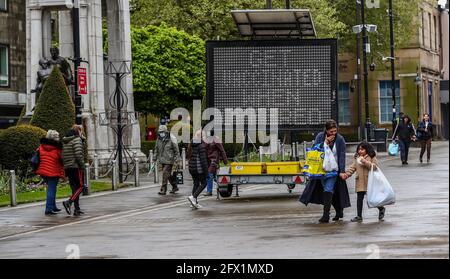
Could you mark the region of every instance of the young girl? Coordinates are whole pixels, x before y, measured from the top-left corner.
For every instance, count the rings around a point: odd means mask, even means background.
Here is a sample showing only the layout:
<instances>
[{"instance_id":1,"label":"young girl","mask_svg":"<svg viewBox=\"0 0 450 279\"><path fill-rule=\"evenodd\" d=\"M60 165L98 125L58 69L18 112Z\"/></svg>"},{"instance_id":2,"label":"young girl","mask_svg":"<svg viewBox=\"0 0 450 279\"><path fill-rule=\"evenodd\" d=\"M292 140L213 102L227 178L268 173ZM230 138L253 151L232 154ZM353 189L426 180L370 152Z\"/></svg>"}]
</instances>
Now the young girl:
<instances>
[{"instance_id":1,"label":"young girl","mask_svg":"<svg viewBox=\"0 0 450 279\"><path fill-rule=\"evenodd\" d=\"M376 153L372 145L365 141L362 141L358 146L354 157L355 157L354 163L350 166L346 173L347 178L356 172L355 181L355 187L357 194L357 216L350 220L353 222L360 222L363 220L362 216L362 212L364 196L367 191L368 179L368 175L373 165L374 170L377 168L378 164L376 157ZM385 207L378 207L379 211L379 220L383 220L385 212Z\"/></svg>"}]
</instances>

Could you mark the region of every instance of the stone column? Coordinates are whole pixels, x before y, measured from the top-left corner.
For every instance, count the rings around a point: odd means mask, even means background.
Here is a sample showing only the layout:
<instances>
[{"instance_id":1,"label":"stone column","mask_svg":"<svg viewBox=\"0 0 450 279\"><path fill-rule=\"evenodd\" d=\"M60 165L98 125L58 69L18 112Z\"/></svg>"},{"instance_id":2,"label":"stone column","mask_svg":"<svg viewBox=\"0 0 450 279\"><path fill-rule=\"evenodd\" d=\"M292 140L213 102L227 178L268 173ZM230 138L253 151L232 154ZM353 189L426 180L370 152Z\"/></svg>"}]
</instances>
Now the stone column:
<instances>
[{"instance_id":1,"label":"stone column","mask_svg":"<svg viewBox=\"0 0 450 279\"><path fill-rule=\"evenodd\" d=\"M51 41L52 40L51 33L51 13L48 9L43 9L42 12L42 41L43 49L42 51L43 55L41 56L48 58L52 55L50 55Z\"/></svg>"},{"instance_id":2,"label":"stone column","mask_svg":"<svg viewBox=\"0 0 450 279\"><path fill-rule=\"evenodd\" d=\"M60 55L63 57L73 57L73 31L71 12L70 10L64 10L58 12L59 30L59 43ZM73 67L72 63L71 64Z\"/></svg>"},{"instance_id":3,"label":"stone column","mask_svg":"<svg viewBox=\"0 0 450 279\"><path fill-rule=\"evenodd\" d=\"M30 11L30 48L27 50L30 54L30 87L28 92L30 95L30 91L36 87L37 75L39 68L39 59L43 56L42 43L42 11L40 8L36 8L32 7ZM35 105L35 95L33 92L29 101L29 106L27 106L27 115L32 115L31 111Z\"/></svg>"}]
</instances>

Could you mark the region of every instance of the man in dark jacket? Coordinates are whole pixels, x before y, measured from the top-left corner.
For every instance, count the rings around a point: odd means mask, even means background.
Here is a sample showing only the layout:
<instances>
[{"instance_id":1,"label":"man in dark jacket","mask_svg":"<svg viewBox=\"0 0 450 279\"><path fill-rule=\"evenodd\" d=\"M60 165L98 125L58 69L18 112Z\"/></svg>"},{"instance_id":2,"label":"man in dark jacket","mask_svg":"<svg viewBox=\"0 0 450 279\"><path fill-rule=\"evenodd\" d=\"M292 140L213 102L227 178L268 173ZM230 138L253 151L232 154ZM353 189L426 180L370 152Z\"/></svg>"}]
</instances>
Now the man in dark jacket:
<instances>
[{"instance_id":1,"label":"man in dark jacket","mask_svg":"<svg viewBox=\"0 0 450 279\"><path fill-rule=\"evenodd\" d=\"M158 136L155 149L155 160L156 164L161 164L163 173L162 185L160 191L157 193L160 195L166 195L168 180L172 186L172 189L170 193L175 193L180 189L177 187L176 178L172 175L172 171L174 164L179 165L180 163L180 158L178 146L175 138L173 138L165 125L161 125L158 130Z\"/></svg>"},{"instance_id":2,"label":"man in dark jacket","mask_svg":"<svg viewBox=\"0 0 450 279\"><path fill-rule=\"evenodd\" d=\"M350 207L348 191L346 184L343 180L347 178L345 172L345 158L346 146L344 138L339 134L337 132L337 123L333 120L328 120L325 125L325 131L318 134L314 142L314 145L320 145L321 149L326 143L330 148L332 150L337 150L334 155L337 163L338 163L338 176L325 177L321 179L311 179L299 200L307 205L309 202L316 203L317 200L324 205L323 211L323 215L319 220L320 223L328 223L331 204L335 205L336 215L332 221L336 221L343 217L343 208ZM322 197L315 197L314 193L318 193L320 187L324 191L321 191ZM340 192L336 196L336 198L333 197L333 192ZM339 190L334 188L339 187Z\"/></svg>"},{"instance_id":3,"label":"man in dark jacket","mask_svg":"<svg viewBox=\"0 0 450 279\"><path fill-rule=\"evenodd\" d=\"M411 118L407 115L404 115L403 121L398 124L394 132L393 139L397 138L398 140L401 156L402 165L407 165L408 163L408 157L409 149L411 142L416 140L415 131L414 127L411 122Z\"/></svg>"},{"instance_id":4,"label":"man in dark jacket","mask_svg":"<svg viewBox=\"0 0 450 279\"><path fill-rule=\"evenodd\" d=\"M220 159L226 164L228 164L227 156L223 146L218 137L214 136L214 131L212 130L210 136L206 138L206 147L208 159L208 165L207 190L205 196L211 196L213 188L213 181L220 165Z\"/></svg>"},{"instance_id":5,"label":"man in dark jacket","mask_svg":"<svg viewBox=\"0 0 450 279\"><path fill-rule=\"evenodd\" d=\"M80 208L79 201L79 197L83 190L83 178L84 156L84 151L83 146L84 138L82 132L82 125L73 125L72 129L68 131L66 135L63 139L63 147L62 158L66 176L68 177L72 192L72 196L68 200L63 202L63 205L66 211L70 216L71 212L71 206L73 202L75 208L74 213L74 217L85 213Z\"/></svg>"}]
</instances>

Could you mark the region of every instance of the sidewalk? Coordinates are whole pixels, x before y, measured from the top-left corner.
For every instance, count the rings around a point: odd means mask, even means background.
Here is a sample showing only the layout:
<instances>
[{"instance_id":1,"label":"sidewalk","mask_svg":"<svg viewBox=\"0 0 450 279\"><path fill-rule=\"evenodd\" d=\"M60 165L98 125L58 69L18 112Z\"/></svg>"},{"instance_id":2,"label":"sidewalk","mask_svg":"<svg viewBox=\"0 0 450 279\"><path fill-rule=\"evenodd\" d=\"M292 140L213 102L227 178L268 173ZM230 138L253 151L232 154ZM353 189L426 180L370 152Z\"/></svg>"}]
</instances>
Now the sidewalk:
<instances>
[{"instance_id":1,"label":"sidewalk","mask_svg":"<svg viewBox=\"0 0 450 279\"><path fill-rule=\"evenodd\" d=\"M112 192L111 191L95 193L88 196L81 196L80 202L81 208L87 213L80 217L68 216L61 204L62 200L58 200L57 204L62 210L59 214L52 216L45 216L44 213L45 202L21 205L13 208L9 207L0 209L0 240L6 236L49 228L56 226L75 224L82 222L87 222L93 219L113 214L136 212L140 210L154 206L182 206L189 207L186 197L190 195L192 190L192 181L187 169L184 173L184 185L179 185L180 191L175 194L168 194L165 196L158 195L160 184L153 183L153 175L148 176L145 172L141 175L141 186L125 188ZM443 147L448 146L449 141L441 141L437 142L433 142L432 153ZM393 160L400 160L399 158L390 156L385 152L381 152L378 156L380 161ZM419 148L411 148L410 152L411 160L418 160ZM347 153L347 164L350 164L354 153ZM209 197L205 197L201 196L201 199L215 199L215 196ZM131 182L132 177L128 178Z\"/></svg>"}]
</instances>

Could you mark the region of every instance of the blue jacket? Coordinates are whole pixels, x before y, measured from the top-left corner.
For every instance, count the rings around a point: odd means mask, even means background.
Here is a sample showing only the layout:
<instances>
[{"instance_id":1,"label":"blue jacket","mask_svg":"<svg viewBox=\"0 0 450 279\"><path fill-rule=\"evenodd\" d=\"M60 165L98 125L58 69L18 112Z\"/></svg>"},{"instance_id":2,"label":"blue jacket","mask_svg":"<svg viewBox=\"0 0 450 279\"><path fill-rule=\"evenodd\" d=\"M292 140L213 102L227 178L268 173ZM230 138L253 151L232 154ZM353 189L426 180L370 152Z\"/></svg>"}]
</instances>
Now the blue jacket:
<instances>
[{"instance_id":1,"label":"blue jacket","mask_svg":"<svg viewBox=\"0 0 450 279\"><path fill-rule=\"evenodd\" d=\"M346 146L345 139L340 134L336 134L336 138L334 143L336 146L337 156L338 168L339 168L338 172L341 173L345 173L345 169L346 151ZM320 132L316 137L313 145L320 144L321 148L323 148L323 146L325 139L325 132Z\"/></svg>"}]
</instances>

